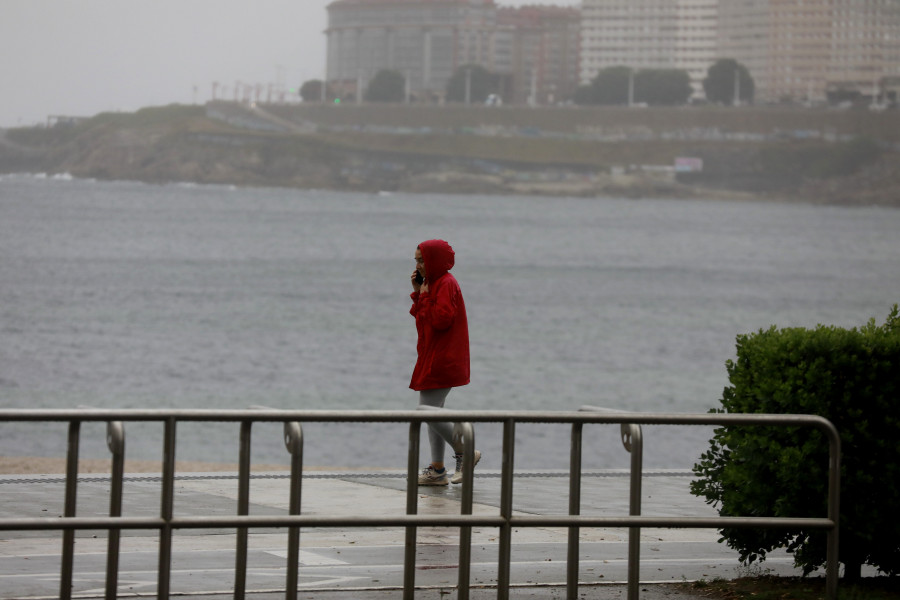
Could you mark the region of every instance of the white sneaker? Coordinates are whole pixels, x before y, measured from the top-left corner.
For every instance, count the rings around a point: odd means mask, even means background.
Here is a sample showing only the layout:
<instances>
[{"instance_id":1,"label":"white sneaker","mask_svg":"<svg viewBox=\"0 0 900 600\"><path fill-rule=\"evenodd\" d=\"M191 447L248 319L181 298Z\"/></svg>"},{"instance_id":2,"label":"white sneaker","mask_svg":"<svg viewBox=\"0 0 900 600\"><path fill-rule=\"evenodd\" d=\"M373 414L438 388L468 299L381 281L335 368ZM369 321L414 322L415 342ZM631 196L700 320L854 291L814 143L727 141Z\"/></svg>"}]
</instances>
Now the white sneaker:
<instances>
[{"instance_id":1,"label":"white sneaker","mask_svg":"<svg viewBox=\"0 0 900 600\"><path fill-rule=\"evenodd\" d=\"M458 484L462 482L463 474L462 468L463 462L463 454L455 454L456 462L456 469L451 479L452 484ZM480 451L474 450L474 456L473 467L478 464L482 455Z\"/></svg>"},{"instance_id":2,"label":"white sneaker","mask_svg":"<svg viewBox=\"0 0 900 600\"><path fill-rule=\"evenodd\" d=\"M421 472L418 478L418 486L445 486L449 483L446 469L442 472L438 473L431 464Z\"/></svg>"}]
</instances>

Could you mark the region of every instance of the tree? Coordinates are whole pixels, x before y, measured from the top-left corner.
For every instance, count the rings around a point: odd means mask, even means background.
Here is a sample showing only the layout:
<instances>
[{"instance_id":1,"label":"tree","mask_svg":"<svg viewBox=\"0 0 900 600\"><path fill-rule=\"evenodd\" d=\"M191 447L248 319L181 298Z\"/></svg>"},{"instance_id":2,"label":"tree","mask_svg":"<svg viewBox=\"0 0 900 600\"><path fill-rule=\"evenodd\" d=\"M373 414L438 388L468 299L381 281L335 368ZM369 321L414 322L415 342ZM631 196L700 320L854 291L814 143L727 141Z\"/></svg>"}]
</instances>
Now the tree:
<instances>
[{"instance_id":1,"label":"tree","mask_svg":"<svg viewBox=\"0 0 900 600\"><path fill-rule=\"evenodd\" d=\"M466 102L468 86L468 100L473 103L483 103L490 94L497 92L499 78L480 65L472 64L466 64L456 70L448 82L446 90L446 100L452 102Z\"/></svg>"},{"instance_id":2,"label":"tree","mask_svg":"<svg viewBox=\"0 0 900 600\"><path fill-rule=\"evenodd\" d=\"M313 80L309 80L303 83L300 89L299 94L304 102L318 102L322 100L322 87L324 84L321 80L315 79ZM330 90L326 89L326 96L330 96Z\"/></svg>"},{"instance_id":3,"label":"tree","mask_svg":"<svg viewBox=\"0 0 900 600\"><path fill-rule=\"evenodd\" d=\"M737 359L727 363L730 386L722 394L723 413L817 414L831 421L840 433L841 447L839 560L844 564L846 580L860 579L862 564L870 564L889 576L900 575L900 520L895 517L900 501L900 406L896 400L900 389L900 317L896 303L883 327L872 320L863 328L850 330L820 325L814 330L799 328L760 330L757 334L737 336ZM700 478L691 483L691 492L718 506L721 516L821 517L826 515L829 454L823 433L810 428L725 426L715 430L711 445L693 470ZM740 552L741 562L763 561L768 551L784 547L794 554L795 564L808 574L826 562L825 532L796 527L787 529L722 529L723 541Z\"/></svg>"},{"instance_id":4,"label":"tree","mask_svg":"<svg viewBox=\"0 0 900 600\"><path fill-rule=\"evenodd\" d=\"M655 105L678 105L686 103L693 92L688 72L676 69L649 69L637 71L625 66L617 66L602 69L588 86L582 86L576 91L574 100L576 104L626 105L631 102Z\"/></svg>"},{"instance_id":5,"label":"tree","mask_svg":"<svg viewBox=\"0 0 900 600\"><path fill-rule=\"evenodd\" d=\"M404 76L400 72L392 70L379 70L369 84L363 97L365 101L370 102L396 103L403 102L406 96L406 81Z\"/></svg>"},{"instance_id":6,"label":"tree","mask_svg":"<svg viewBox=\"0 0 900 600\"><path fill-rule=\"evenodd\" d=\"M682 105L686 103L693 93L693 89L690 83L690 76L686 71L678 69L649 69L638 71L634 78L634 102L644 102L651 105Z\"/></svg>"},{"instance_id":7,"label":"tree","mask_svg":"<svg viewBox=\"0 0 900 600\"><path fill-rule=\"evenodd\" d=\"M580 85L576 90L573 96L573 102L577 105L591 105L596 104L594 89L592 85L588 84L589 85Z\"/></svg>"},{"instance_id":8,"label":"tree","mask_svg":"<svg viewBox=\"0 0 900 600\"><path fill-rule=\"evenodd\" d=\"M706 97L711 102L733 106L736 92L741 103L752 103L755 92L755 83L746 67L733 59L720 59L708 69L707 76L703 81L703 85Z\"/></svg>"},{"instance_id":9,"label":"tree","mask_svg":"<svg viewBox=\"0 0 900 600\"><path fill-rule=\"evenodd\" d=\"M845 103L853 104L861 101L863 97L861 91L855 87L833 85L826 88L826 97L829 104L834 105Z\"/></svg>"},{"instance_id":10,"label":"tree","mask_svg":"<svg viewBox=\"0 0 900 600\"><path fill-rule=\"evenodd\" d=\"M629 67L618 66L602 69L592 81L593 95L594 103L604 105L627 105L629 101L631 81L633 70Z\"/></svg>"}]
</instances>

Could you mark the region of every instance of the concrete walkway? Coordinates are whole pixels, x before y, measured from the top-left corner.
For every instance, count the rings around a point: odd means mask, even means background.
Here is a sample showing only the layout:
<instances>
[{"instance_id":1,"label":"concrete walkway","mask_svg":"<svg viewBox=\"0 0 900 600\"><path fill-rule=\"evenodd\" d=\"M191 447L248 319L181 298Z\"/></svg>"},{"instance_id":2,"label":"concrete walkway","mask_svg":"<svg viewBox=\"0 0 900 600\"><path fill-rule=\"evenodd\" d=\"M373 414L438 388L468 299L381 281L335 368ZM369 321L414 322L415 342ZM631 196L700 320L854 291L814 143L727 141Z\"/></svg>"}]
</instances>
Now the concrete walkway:
<instances>
[{"instance_id":1,"label":"concrete walkway","mask_svg":"<svg viewBox=\"0 0 900 600\"><path fill-rule=\"evenodd\" d=\"M399 598L402 594L404 535L403 528L310 528L301 531L300 598ZM702 579L731 578L748 573L738 565L737 553L717 542L718 533L712 530L647 528L641 531L641 599L692 597L665 584ZM325 516L374 516L405 513L406 485L404 472L304 473L303 514ZM236 536L233 529L193 529L174 532L171 597L223 598L233 596ZM0 531L0 598L58 598L62 533L55 531ZM511 577L513 598L565 598L567 529L563 528L517 528L513 533ZM580 537L580 598L627 598L627 529L582 529ZM456 596L459 529L424 526L418 530L416 597L440 600ZM65 481L60 475L0 476L0 519L57 516L63 514ZM175 516L235 515L238 489L235 473L179 474L175 488ZM284 597L287 530L252 529L249 538L247 599ZM159 543L156 531L130 530L122 532L119 578L119 596L155 596ZM690 472L657 472L644 474L642 514L650 516L716 516L715 510L689 493ZM514 509L518 514L565 515L568 511L568 479L566 473L517 473L514 484ZM104 597L107 540L105 531L78 532L76 543L74 595L80 598ZM582 482L582 515L627 516L630 478L622 472L587 473ZM472 528L471 598L496 598L498 531L493 528ZM287 515L289 476L281 472L253 475L250 515ZM130 517L154 517L160 514L161 480L158 475L126 475L123 515ZM78 516L108 515L110 479L84 475L78 484ZM461 487L419 488L418 514L459 514ZM475 514L498 515L501 480L497 472L475 471ZM790 556L773 554L763 565L767 573L796 576Z\"/></svg>"}]
</instances>

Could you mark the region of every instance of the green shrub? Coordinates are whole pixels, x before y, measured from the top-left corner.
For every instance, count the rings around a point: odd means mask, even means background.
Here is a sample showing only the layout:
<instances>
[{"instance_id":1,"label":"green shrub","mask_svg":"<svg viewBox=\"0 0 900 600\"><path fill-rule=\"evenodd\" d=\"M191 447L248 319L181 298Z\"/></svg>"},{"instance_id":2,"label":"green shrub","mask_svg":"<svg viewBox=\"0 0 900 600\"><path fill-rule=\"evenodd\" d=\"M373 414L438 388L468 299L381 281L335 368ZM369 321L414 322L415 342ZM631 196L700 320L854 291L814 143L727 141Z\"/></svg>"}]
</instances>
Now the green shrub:
<instances>
[{"instance_id":1,"label":"green shrub","mask_svg":"<svg viewBox=\"0 0 900 600\"><path fill-rule=\"evenodd\" d=\"M845 565L845 578L858 579L864 563L892 576L900 573L900 412L900 317L895 304L884 326L876 326L874 319L858 330L821 325L812 330L803 328L769 329L737 337L737 360L726 362L730 386L725 388L718 412L737 413L813 414L828 418L839 430L842 444L839 559ZM718 507L721 516L823 517L827 514L828 444L822 432L809 428L727 426L715 430L710 448L693 468L699 478L691 483L691 492ZM764 560L767 552L784 546L795 555L795 564L808 574L826 563L825 531L792 529L722 529L723 541L739 552L743 564Z\"/></svg>"}]
</instances>

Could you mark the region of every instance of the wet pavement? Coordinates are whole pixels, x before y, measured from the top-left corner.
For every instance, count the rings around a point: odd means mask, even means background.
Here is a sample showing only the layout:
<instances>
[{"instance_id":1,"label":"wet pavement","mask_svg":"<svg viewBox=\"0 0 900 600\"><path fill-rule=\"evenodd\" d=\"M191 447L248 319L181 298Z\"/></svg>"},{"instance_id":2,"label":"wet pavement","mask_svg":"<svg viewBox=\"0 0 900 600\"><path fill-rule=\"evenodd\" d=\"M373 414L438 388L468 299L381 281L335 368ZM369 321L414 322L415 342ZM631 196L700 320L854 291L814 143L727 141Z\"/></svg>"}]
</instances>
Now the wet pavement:
<instances>
[{"instance_id":1,"label":"wet pavement","mask_svg":"<svg viewBox=\"0 0 900 600\"><path fill-rule=\"evenodd\" d=\"M398 598L402 596L405 530L401 527L303 527L300 537L299 598ZM669 584L702 579L731 578L748 573L739 564L736 552L717 542L719 535L714 529L641 529L641 598L646 600L693 597ZM384 471L373 473L304 473L301 508L304 515L337 516L378 516L406 514L406 480L403 472ZM174 533L170 595L197 598L232 598L235 585L236 529L209 529L178 529ZM58 598L63 535L60 531L0 531L0 598ZM563 527L518 527L512 532L510 598L566 598L567 528ZM627 528L582 528L580 532L579 598L627 598ZM456 598L459 527L419 527L417 533L416 598ZM0 477L0 519L62 516L66 482L61 475L10 475ZM175 516L231 516L237 513L238 483L236 473L178 474L175 484ZM252 528L248 537L247 599L284 597L287 529ZM646 472L642 481L642 514L646 516L715 517L717 511L689 493L690 473L681 471ZM126 530L122 532L118 588L120 596L155 597L160 536L155 530ZM568 474L552 473L517 473L514 482L514 511L521 515L564 515L568 513ZM73 585L75 598L104 597L107 542L106 531L80 531L76 535ZM621 517L628 515L629 477L624 471L585 473L582 484L582 515ZM500 537L497 527L472 527L471 598L495 598ZM282 473L253 474L249 515L288 515L289 477ZM159 517L162 485L159 475L126 475L123 504L124 517ZM84 475L78 481L78 517L109 515L109 477ZM419 488L418 514L460 514L461 486ZM501 479L498 472L475 471L474 515L499 515ZM796 576L789 556L773 553L764 564L766 573Z\"/></svg>"}]
</instances>

